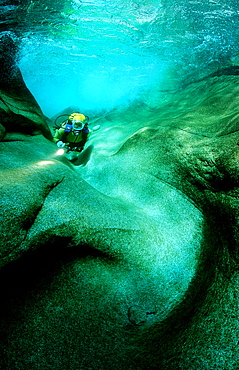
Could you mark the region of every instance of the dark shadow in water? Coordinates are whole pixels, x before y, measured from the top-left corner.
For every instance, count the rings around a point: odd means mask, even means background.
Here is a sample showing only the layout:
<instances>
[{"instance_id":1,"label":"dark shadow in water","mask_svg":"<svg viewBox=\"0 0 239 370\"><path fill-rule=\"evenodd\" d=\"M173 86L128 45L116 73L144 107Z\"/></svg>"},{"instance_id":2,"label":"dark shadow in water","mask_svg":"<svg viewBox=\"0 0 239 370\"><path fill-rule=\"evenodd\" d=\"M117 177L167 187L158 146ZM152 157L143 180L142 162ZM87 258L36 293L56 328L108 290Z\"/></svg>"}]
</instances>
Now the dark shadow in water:
<instances>
[{"instance_id":1,"label":"dark shadow in water","mask_svg":"<svg viewBox=\"0 0 239 370\"><path fill-rule=\"evenodd\" d=\"M219 77L225 75L225 76L228 75L239 75L239 66L230 66L228 67L222 68L213 73L208 76L211 77Z\"/></svg>"},{"instance_id":2,"label":"dark shadow in water","mask_svg":"<svg viewBox=\"0 0 239 370\"><path fill-rule=\"evenodd\" d=\"M21 302L24 304L25 297L38 289L43 290L50 284L54 277L58 275L66 264L73 262L79 259L88 258L104 258L108 260L112 260L112 258L88 245L81 245L73 247L66 247L71 240L70 238L60 238L59 240L48 244L34 251L28 251L17 260L2 268L0 272L0 294L1 298L0 313L0 321L10 315L10 307Z\"/></svg>"},{"instance_id":3,"label":"dark shadow in water","mask_svg":"<svg viewBox=\"0 0 239 370\"><path fill-rule=\"evenodd\" d=\"M81 166L79 165L85 166L88 162L90 160L91 154L93 150L94 146L92 145L90 145L73 161L70 161L76 166Z\"/></svg>"}]
</instances>

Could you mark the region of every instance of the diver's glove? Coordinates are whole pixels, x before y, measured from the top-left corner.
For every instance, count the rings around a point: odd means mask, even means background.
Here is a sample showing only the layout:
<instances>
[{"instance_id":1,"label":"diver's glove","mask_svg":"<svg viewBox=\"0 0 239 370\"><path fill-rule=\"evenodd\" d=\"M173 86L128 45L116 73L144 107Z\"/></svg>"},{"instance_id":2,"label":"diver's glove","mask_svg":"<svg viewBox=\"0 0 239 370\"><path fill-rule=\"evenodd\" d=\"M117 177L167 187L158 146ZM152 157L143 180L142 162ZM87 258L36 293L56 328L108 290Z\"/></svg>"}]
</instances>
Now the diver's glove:
<instances>
[{"instance_id":1,"label":"diver's glove","mask_svg":"<svg viewBox=\"0 0 239 370\"><path fill-rule=\"evenodd\" d=\"M58 141L56 144L59 148L63 148L65 145L66 144L62 141Z\"/></svg>"}]
</instances>

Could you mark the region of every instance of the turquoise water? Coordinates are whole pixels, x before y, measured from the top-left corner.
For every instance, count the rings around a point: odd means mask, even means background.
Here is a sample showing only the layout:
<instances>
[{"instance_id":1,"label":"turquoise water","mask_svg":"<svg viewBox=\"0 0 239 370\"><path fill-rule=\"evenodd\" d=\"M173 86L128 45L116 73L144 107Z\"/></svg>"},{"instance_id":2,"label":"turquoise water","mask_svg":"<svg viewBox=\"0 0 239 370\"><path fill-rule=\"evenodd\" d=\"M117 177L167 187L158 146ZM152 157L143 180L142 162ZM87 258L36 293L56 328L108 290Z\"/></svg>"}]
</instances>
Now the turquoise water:
<instances>
[{"instance_id":1,"label":"turquoise water","mask_svg":"<svg viewBox=\"0 0 239 370\"><path fill-rule=\"evenodd\" d=\"M239 150L238 128L239 85L237 65L239 61L238 34L239 6L236 1L203 0L75 1L57 1L7 0L0 3L0 25L4 32L14 32L20 43L18 64L28 87L48 117L57 116L64 110L70 113L72 105L90 116L92 125L100 125L99 130L93 132L87 144L93 149L86 165L69 167L56 160L55 145L40 136L10 135L4 143L2 166L6 191L11 201L7 221L18 238L24 236L24 241L16 248L37 248L41 251L18 262L2 279L5 292L2 307L4 314L0 324L9 347L1 344L7 356L8 369L43 368L100 369L116 368L123 369L184 369L217 368L234 369L235 349L238 343L237 326L237 281L234 290L225 293L231 277L229 258L226 249L233 255L237 244ZM22 222L28 209L26 205L30 208L30 230L25 229L29 222ZM166 338L158 332L161 322L169 332ZM71 248L59 251L59 241ZM32 208L36 207L36 217L32 223ZM12 204L17 198L19 205L16 212ZM37 207L46 188L42 206ZM136 365L140 354L143 366ZM13 243L6 233L6 244ZM15 290L5 283L11 280ZM131 359L138 359L131 367Z\"/></svg>"},{"instance_id":2,"label":"turquoise water","mask_svg":"<svg viewBox=\"0 0 239 370\"><path fill-rule=\"evenodd\" d=\"M108 111L131 103L137 98L154 107L165 103L185 84L199 79L223 66L236 63L239 52L238 42L239 4L234 0L221 1L215 0L191 1L139 0L130 2L123 0L79 1L51 1L44 0L40 2L30 1L12 1L10 5L1 5L3 15L2 24L4 30L14 31L21 38L21 45L19 65L27 85L37 100L45 114L50 117L69 106L79 106L82 111Z\"/></svg>"}]
</instances>

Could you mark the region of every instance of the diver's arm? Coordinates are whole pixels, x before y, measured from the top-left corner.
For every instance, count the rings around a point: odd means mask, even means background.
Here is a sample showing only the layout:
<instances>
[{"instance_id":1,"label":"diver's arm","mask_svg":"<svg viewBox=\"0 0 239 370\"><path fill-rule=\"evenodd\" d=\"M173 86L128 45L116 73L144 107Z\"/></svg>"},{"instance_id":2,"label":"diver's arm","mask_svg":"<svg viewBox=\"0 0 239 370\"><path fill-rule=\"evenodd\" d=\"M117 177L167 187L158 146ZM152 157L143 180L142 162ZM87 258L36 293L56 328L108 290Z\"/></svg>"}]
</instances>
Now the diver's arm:
<instances>
[{"instance_id":1,"label":"diver's arm","mask_svg":"<svg viewBox=\"0 0 239 370\"><path fill-rule=\"evenodd\" d=\"M53 138L54 143L56 143L61 140L61 138L65 130L60 128L61 129L58 129L56 130L54 135Z\"/></svg>"}]
</instances>

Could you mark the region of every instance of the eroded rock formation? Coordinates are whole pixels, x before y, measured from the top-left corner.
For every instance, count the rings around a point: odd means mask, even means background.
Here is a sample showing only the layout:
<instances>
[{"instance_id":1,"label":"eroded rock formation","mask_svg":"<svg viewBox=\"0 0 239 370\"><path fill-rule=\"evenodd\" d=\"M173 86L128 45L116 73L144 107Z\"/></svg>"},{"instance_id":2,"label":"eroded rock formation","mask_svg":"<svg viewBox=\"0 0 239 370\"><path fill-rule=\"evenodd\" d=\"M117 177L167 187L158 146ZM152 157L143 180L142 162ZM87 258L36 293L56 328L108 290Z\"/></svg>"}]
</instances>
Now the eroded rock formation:
<instances>
[{"instance_id":1,"label":"eroded rock formation","mask_svg":"<svg viewBox=\"0 0 239 370\"><path fill-rule=\"evenodd\" d=\"M28 134L42 134L49 139L51 138L51 134L45 118L42 113L40 108L32 95L24 83L21 73L16 63L16 58L18 50L18 42L14 35L10 33L2 33L0 36L0 63L1 67L0 74L0 92L1 96L0 105L0 114L1 126L6 127L8 131L22 132Z\"/></svg>"},{"instance_id":2,"label":"eroded rock formation","mask_svg":"<svg viewBox=\"0 0 239 370\"><path fill-rule=\"evenodd\" d=\"M0 361L3 369L123 369L215 369L234 369L237 362L238 281L237 262L238 234L238 161L239 153L237 127L237 76L227 76L226 84L223 76L213 76L196 89L212 89L214 94L231 83L230 96L235 98L228 106L222 98L216 101L203 100L203 92L194 102L194 106L177 114L177 104L185 99L185 94L193 94L190 86L175 104L174 116L155 111L147 113L147 127L141 127L141 121L135 123L139 130L118 147L114 144L114 154L100 151L99 144L109 130L106 117L102 129L92 136L91 144L96 144L90 162L83 168L75 167L55 155L56 149L46 122L34 99L25 86L11 56L5 50L13 50L14 46L8 37L3 43L3 63L1 91L1 246L1 348L3 355ZM121 143L124 132L121 126L119 135ZM222 100L225 106L222 114Z\"/></svg>"}]
</instances>

